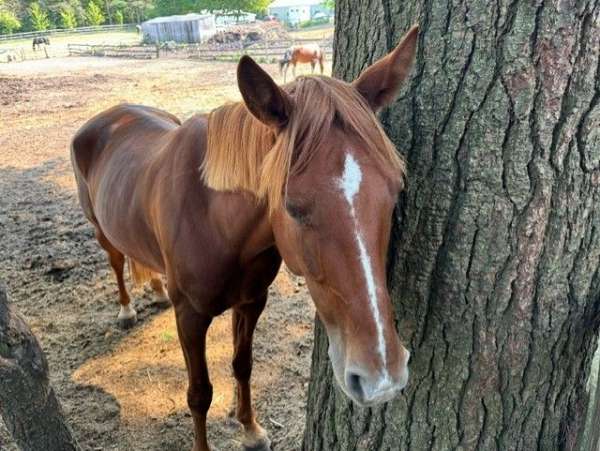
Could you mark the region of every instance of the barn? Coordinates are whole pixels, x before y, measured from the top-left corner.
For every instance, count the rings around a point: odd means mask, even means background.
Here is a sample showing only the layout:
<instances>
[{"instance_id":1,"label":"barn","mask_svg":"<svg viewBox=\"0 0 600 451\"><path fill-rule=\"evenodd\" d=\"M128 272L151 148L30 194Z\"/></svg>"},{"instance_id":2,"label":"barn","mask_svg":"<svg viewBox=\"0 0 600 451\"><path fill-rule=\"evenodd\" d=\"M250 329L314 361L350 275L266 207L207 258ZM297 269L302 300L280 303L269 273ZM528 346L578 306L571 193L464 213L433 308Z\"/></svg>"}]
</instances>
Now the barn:
<instances>
[{"instance_id":1,"label":"barn","mask_svg":"<svg viewBox=\"0 0 600 451\"><path fill-rule=\"evenodd\" d=\"M216 33L215 17L211 14L197 14L192 13L185 15L178 15L155 18L141 23L144 41L152 43L172 41L183 43L190 43L203 42L207 40Z\"/></svg>"}]
</instances>

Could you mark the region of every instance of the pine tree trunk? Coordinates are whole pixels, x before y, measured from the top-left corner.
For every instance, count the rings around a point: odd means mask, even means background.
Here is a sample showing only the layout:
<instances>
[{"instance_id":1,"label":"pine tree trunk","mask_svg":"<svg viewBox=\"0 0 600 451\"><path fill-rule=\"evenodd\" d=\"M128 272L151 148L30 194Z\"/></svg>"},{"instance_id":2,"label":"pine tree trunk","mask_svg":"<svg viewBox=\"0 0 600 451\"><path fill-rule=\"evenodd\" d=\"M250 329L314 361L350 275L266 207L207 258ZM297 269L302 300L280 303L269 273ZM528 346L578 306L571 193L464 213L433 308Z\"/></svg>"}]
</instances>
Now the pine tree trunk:
<instances>
[{"instance_id":1,"label":"pine tree trunk","mask_svg":"<svg viewBox=\"0 0 600 451\"><path fill-rule=\"evenodd\" d=\"M413 22L421 25L418 53L412 78L396 103L380 115L384 126L408 162L408 184L397 208L389 260L389 281L400 335L412 353L410 385L402 396L381 408L362 409L350 403L335 385L327 358L327 338L321 326L317 324L304 444L304 451L449 450L576 450L589 403L585 388L600 321L600 1L557 0L386 1L337 0L334 71L337 77L352 81L363 68L392 49Z\"/></svg>"},{"instance_id":2,"label":"pine tree trunk","mask_svg":"<svg viewBox=\"0 0 600 451\"><path fill-rule=\"evenodd\" d=\"M8 429L21 449L25 451L75 451L80 449L75 441L63 415L60 405L48 380L48 364L39 343L20 315L9 309L7 295L4 287L0 285L0 413Z\"/></svg>"}]
</instances>

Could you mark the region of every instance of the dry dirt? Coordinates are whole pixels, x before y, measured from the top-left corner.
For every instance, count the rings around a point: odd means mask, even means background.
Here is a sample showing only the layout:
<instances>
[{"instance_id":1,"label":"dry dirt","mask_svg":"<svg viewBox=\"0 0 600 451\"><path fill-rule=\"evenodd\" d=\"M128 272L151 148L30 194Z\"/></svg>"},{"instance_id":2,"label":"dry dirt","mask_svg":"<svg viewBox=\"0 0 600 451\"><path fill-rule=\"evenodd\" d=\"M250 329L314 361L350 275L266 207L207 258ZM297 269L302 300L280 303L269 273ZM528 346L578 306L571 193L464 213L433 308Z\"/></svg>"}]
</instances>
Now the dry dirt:
<instances>
[{"instance_id":1,"label":"dry dirt","mask_svg":"<svg viewBox=\"0 0 600 451\"><path fill-rule=\"evenodd\" d=\"M69 140L78 127L96 113L122 100L161 107L183 118L238 98L235 82L235 64L166 60L139 61L89 58L55 58L0 66L0 271L0 280L8 286L14 306L24 315L41 342L49 361L52 381L81 446L87 450L188 450L192 442L192 422L185 403L186 373L177 337L172 310L157 305L148 290L134 292L140 321L134 329L123 333L116 327L117 287L107 261L77 203L68 155ZM298 450L304 423L305 394L309 373L314 309L301 281L282 270L271 290L270 302L258 326L255 343L254 397L259 419L270 433L275 450ZM230 317L227 313L214 322L209 334L208 357L214 389L214 402L209 414L209 438L215 450L239 450L239 428L226 414L232 402ZM0 423L0 450L15 450Z\"/></svg>"}]
</instances>

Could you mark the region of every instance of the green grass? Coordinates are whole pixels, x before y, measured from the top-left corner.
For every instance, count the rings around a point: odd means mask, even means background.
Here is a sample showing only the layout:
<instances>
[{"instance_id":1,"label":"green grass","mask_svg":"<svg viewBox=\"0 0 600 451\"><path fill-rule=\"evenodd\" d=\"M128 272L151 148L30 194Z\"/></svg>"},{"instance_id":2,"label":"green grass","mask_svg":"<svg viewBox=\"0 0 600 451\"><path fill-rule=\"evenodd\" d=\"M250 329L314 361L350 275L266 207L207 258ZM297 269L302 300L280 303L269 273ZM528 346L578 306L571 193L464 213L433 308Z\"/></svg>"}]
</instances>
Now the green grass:
<instances>
[{"instance_id":1,"label":"green grass","mask_svg":"<svg viewBox=\"0 0 600 451\"><path fill-rule=\"evenodd\" d=\"M164 331L160 333L160 340L167 343L172 341L175 339L175 335L174 332L170 331Z\"/></svg>"}]
</instances>

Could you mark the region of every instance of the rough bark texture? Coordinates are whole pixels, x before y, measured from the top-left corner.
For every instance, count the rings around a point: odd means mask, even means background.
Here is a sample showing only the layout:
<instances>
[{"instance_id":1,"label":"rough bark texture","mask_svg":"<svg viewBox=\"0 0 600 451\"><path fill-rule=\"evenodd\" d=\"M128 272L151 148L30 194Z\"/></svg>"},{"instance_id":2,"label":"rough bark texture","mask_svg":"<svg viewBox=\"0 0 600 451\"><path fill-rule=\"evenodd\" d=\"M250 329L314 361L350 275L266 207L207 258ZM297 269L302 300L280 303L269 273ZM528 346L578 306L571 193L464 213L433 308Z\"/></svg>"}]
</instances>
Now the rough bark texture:
<instances>
[{"instance_id":1,"label":"rough bark texture","mask_svg":"<svg viewBox=\"0 0 600 451\"><path fill-rule=\"evenodd\" d=\"M414 22L421 25L418 54L412 77L397 102L380 116L387 130L409 164L408 186L398 205L389 262L389 280L400 333L412 353L410 385L403 396L381 408L361 409L351 404L335 386L327 358L327 340L321 326L317 326L304 446L304 451L330 450L540 450L577 449L588 402L585 386L598 331L600 312L600 22L600 1L548 0L386 1L337 0L334 73L349 81L369 64L389 51Z\"/></svg>"},{"instance_id":2,"label":"rough bark texture","mask_svg":"<svg viewBox=\"0 0 600 451\"><path fill-rule=\"evenodd\" d=\"M48 364L39 343L20 315L9 309L7 295L4 287L0 285L0 413L8 429L21 449L25 451L72 451L80 450L65 420L59 403L48 381Z\"/></svg>"},{"instance_id":3,"label":"rough bark texture","mask_svg":"<svg viewBox=\"0 0 600 451\"><path fill-rule=\"evenodd\" d=\"M588 432L588 442L585 449L582 451L600 451L600 377L596 377L596 382L595 393L592 393L593 406L591 403L589 408L592 409L591 424ZM598 369L598 376L600 376L600 366Z\"/></svg>"}]
</instances>

